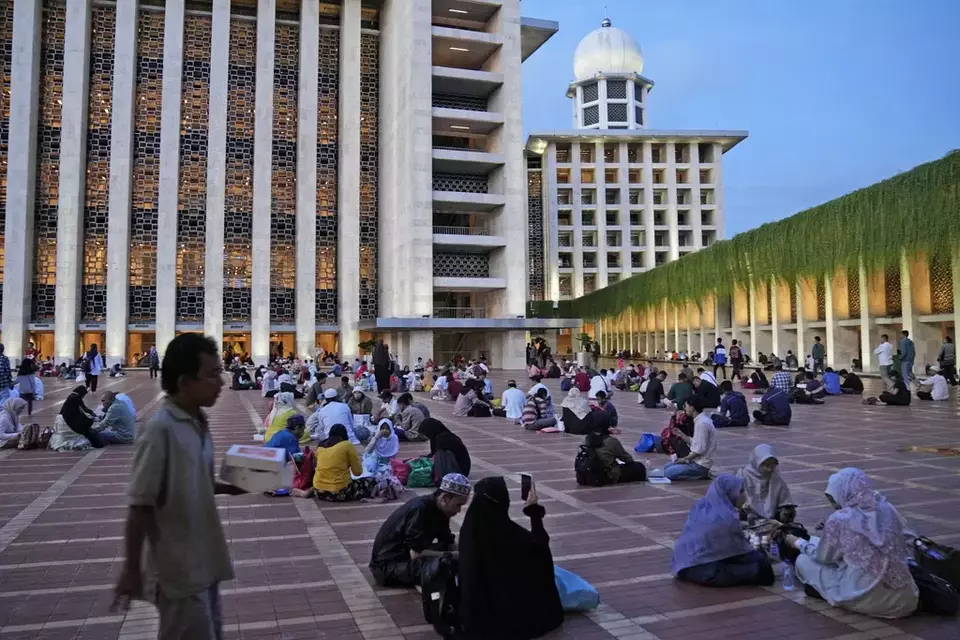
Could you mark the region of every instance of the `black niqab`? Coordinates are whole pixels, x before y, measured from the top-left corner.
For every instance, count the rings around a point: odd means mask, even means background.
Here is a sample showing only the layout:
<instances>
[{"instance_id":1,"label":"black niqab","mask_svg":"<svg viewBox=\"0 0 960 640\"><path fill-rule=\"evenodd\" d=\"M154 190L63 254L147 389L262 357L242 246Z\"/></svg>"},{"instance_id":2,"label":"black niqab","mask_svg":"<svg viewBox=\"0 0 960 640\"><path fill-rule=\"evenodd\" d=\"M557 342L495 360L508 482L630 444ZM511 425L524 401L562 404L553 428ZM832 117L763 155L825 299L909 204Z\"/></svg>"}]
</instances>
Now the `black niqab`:
<instances>
[{"instance_id":1,"label":"black niqab","mask_svg":"<svg viewBox=\"0 0 960 640\"><path fill-rule=\"evenodd\" d=\"M476 483L474 497L465 516L459 539L459 565L461 592L461 619L466 639L524 640L539 637L560 626L565 618L554 577L553 561L549 546L549 537L543 526L544 508L537 504L523 510L531 519L531 531L527 530L509 518L509 495L503 477L488 477Z\"/></svg>"},{"instance_id":2,"label":"black niqab","mask_svg":"<svg viewBox=\"0 0 960 640\"><path fill-rule=\"evenodd\" d=\"M431 447L430 455L432 456L439 451L447 450L453 453L462 474L468 477L471 469L471 461L468 451L460 438L454 434L442 423L438 419L428 418L421 422L418 432L429 439Z\"/></svg>"}]
</instances>

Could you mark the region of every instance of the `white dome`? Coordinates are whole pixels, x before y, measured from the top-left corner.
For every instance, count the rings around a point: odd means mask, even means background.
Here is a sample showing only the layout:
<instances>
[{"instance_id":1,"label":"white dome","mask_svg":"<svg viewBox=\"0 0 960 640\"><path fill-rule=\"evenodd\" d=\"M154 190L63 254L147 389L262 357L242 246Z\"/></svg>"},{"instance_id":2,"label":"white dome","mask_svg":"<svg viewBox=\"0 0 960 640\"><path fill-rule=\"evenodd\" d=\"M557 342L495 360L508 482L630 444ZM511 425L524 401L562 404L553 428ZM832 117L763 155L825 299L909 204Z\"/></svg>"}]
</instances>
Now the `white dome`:
<instances>
[{"instance_id":1,"label":"white dome","mask_svg":"<svg viewBox=\"0 0 960 640\"><path fill-rule=\"evenodd\" d=\"M579 82L601 73L641 74L644 60L640 46L627 32L612 26L609 20L605 19L601 27L588 34L577 47L574 58L574 67L575 81Z\"/></svg>"}]
</instances>

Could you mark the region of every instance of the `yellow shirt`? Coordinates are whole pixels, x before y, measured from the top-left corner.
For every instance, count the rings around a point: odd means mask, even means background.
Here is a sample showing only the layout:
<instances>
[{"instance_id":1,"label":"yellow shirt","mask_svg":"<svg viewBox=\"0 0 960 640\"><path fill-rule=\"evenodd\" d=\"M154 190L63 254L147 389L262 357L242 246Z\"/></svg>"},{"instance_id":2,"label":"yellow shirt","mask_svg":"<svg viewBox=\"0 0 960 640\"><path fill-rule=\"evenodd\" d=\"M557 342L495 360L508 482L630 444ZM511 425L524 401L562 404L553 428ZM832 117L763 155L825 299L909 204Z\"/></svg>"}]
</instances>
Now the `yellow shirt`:
<instances>
[{"instance_id":1,"label":"yellow shirt","mask_svg":"<svg viewBox=\"0 0 960 640\"><path fill-rule=\"evenodd\" d=\"M354 475L360 475L362 471L361 461L354 446L348 441L343 441L330 448L318 447L315 452L316 464L313 485L316 490L335 493L345 488L351 481L351 470Z\"/></svg>"},{"instance_id":2,"label":"yellow shirt","mask_svg":"<svg viewBox=\"0 0 960 640\"><path fill-rule=\"evenodd\" d=\"M264 436L264 441L267 442L271 439L274 434L285 429L287 420L291 416L295 414L293 409L276 414L271 421Z\"/></svg>"}]
</instances>

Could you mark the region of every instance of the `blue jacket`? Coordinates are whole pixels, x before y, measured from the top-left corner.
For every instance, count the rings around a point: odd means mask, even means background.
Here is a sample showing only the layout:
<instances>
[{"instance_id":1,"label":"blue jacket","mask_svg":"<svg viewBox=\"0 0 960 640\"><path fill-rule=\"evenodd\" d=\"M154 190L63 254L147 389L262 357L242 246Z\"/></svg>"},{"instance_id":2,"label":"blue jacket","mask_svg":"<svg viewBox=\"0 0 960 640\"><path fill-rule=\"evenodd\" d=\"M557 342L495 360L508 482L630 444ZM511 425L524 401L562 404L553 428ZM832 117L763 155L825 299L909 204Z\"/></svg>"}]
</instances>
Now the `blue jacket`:
<instances>
[{"instance_id":1,"label":"blue jacket","mask_svg":"<svg viewBox=\"0 0 960 640\"><path fill-rule=\"evenodd\" d=\"M915 359L915 349L914 342L909 338L902 338L899 342L900 359L902 363L913 364Z\"/></svg>"},{"instance_id":2,"label":"blue jacket","mask_svg":"<svg viewBox=\"0 0 960 640\"><path fill-rule=\"evenodd\" d=\"M840 377L836 372L828 372L823 374L822 379L823 386L828 394L835 395L841 395L842 393Z\"/></svg>"},{"instance_id":3,"label":"blue jacket","mask_svg":"<svg viewBox=\"0 0 960 640\"><path fill-rule=\"evenodd\" d=\"M730 421L730 426L749 426L750 418L745 397L740 392L732 391L723 395L720 406L719 412L724 415L729 415Z\"/></svg>"},{"instance_id":4,"label":"blue jacket","mask_svg":"<svg viewBox=\"0 0 960 640\"><path fill-rule=\"evenodd\" d=\"M792 417L792 411L789 401L789 396L781 390L772 387L762 398L761 405L761 409L769 413L773 417L775 421L781 424L788 424Z\"/></svg>"},{"instance_id":5,"label":"blue jacket","mask_svg":"<svg viewBox=\"0 0 960 640\"><path fill-rule=\"evenodd\" d=\"M726 349L722 345L718 345L715 347L713 359L714 364L722 365L726 364L727 359L726 354Z\"/></svg>"},{"instance_id":6,"label":"blue jacket","mask_svg":"<svg viewBox=\"0 0 960 640\"><path fill-rule=\"evenodd\" d=\"M288 429L283 429L272 436L265 446L268 447L285 449L289 455L293 455L301 453L300 447L296 435Z\"/></svg>"}]
</instances>

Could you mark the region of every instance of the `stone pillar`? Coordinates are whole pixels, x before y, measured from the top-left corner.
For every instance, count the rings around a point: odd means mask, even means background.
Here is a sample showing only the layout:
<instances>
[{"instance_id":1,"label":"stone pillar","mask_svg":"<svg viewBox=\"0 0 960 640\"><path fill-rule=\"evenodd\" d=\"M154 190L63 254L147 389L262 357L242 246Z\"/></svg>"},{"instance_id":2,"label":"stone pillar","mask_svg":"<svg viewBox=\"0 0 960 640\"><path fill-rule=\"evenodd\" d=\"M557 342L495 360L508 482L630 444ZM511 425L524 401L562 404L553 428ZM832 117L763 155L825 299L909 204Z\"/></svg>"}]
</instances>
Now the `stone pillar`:
<instances>
[{"instance_id":1,"label":"stone pillar","mask_svg":"<svg viewBox=\"0 0 960 640\"><path fill-rule=\"evenodd\" d=\"M80 289L83 270L83 215L85 203L86 150L91 18L91 0L75 0L66 4L63 85L60 140L59 189L59 203L57 221L55 324L54 355L56 363L74 361L78 347L78 325L80 305Z\"/></svg>"},{"instance_id":2,"label":"stone pillar","mask_svg":"<svg viewBox=\"0 0 960 640\"><path fill-rule=\"evenodd\" d=\"M209 109L207 171L204 300L204 331L220 345L223 340L224 234L227 136L230 27L230 0L214 0L211 26L212 32L209 89Z\"/></svg>"},{"instance_id":3,"label":"stone pillar","mask_svg":"<svg viewBox=\"0 0 960 640\"><path fill-rule=\"evenodd\" d=\"M156 339L158 352L164 353L168 344L175 336L176 314L176 284L180 143L182 74L184 41L183 34L185 0L171 0L166 4L164 28L164 61L162 87L161 129L158 212L156 303Z\"/></svg>"},{"instance_id":4,"label":"stone pillar","mask_svg":"<svg viewBox=\"0 0 960 640\"><path fill-rule=\"evenodd\" d=\"M805 309L804 293L801 281L797 281L796 286L796 329L797 333L795 354L801 367L803 367L805 362L806 352L805 347L807 342L805 334L806 320L804 315Z\"/></svg>"},{"instance_id":5,"label":"stone pillar","mask_svg":"<svg viewBox=\"0 0 960 640\"><path fill-rule=\"evenodd\" d=\"M42 7L41 2L21 2L13 3L13 36L11 69L9 133L8 142L6 223L4 243L5 258L3 284L3 339L6 355L15 363L22 357L25 346L27 326L30 319L33 272L35 183L36 173L37 127L39 107L39 79L41 44Z\"/></svg>"},{"instance_id":6,"label":"stone pillar","mask_svg":"<svg viewBox=\"0 0 960 640\"><path fill-rule=\"evenodd\" d=\"M254 157L253 198L252 279L251 296L252 300L251 329L252 355L254 361L266 361L269 356L270 328L270 261L272 193L273 92L274 88L276 0L258 0L257 11L257 43Z\"/></svg>"},{"instance_id":7,"label":"stone pillar","mask_svg":"<svg viewBox=\"0 0 960 640\"><path fill-rule=\"evenodd\" d=\"M792 350L792 344L789 334L783 327L785 323L782 319L781 306L784 302L782 298L786 298L786 304L788 308L787 320L789 321L789 289L774 277L770 278L769 289L771 312L770 322L771 326L771 353L776 354L781 360L785 360L786 350Z\"/></svg>"},{"instance_id":8,"label":"stone pillar","mask_svg":"<svg viewBox=\"0 0 960 640\"><path fill-rule=\"evenodd\" d=\"M633 310L628 310L628 328L629 334L628 347L632 354L634 352L636 347L635 338L634 315L635 315Z\"/></svg>"},{"instance_id":9,"label":"stone pillar","mask_svg":"<svg viewBox=\"0 0 960 640\"><path fill-rule=\"evenodd\" d=\"M340 327L340 353L345 360L356 356L359 340L360 255L358 239L360 232L360 193L358 187L360 180L361 118L361 59L360 0L346 0L341 7L338 131L338 240L337 253L338 273L338 323Z\"/></svg>"},{"instance_id":10,"label":"stone pillar","mask_svg":"<svg viewBox=\"0 0 960 640\"><path fill-rule=\"evenodd\" d=\"M675 306L673 310L674 340L673 349L678 352L681 350L680 345L680 332L679 311L678 307Z\"/></svg>"},{"instance_id":11,"label":"stone pillar","mask_svg":"<svg viewBox=\"0 0 960 640\"><path fill-rule=\"evenodd\" d=\"M837 357L836 351L837 343L837 329L835 325L836 320L833 305L834 301L833 290L833 279L832 274L827 273L825 276L825 320L826 324L825 329L825 366L831 367L840 362Z\"/></svg>"},{"instance_id":12,"label":"stone pillar","mask_svg":"<svg viewBox=\"0 0 960 640\"><path fill-rule=\"evenodd\" d=\"M757 316L756 288L752 279L749 283L748 290L749 324L749 343L747 352L756 363L760 344L758 329Z\"/></svg>"},{"instance_id":13,"label":"stone pillar","mask_svg":"<svg viewBox=\"0 0 960 640\"><path fill-rule=\"evenodd\" d=\"M116 10L116 16L111 125L110 180L108 208L106 344L104 349L107 367L117 363L126 364L129 284L130 223L132 196L132 179L137 60L139 0L118 3Z\"/></svg>"},{"instance_id":14,"label":"stone pillar","mask_svg":"<svg viewBox=\"0 0 960 640\"><path fill-rule=\"evenodd\" d=\"M860 349L862 356L862 371L877 371L878 367L874 359L874 336L872 336L873 320L873 315L870 304L870 289L867 272L861 255L858 260L860 306Z\"/></svg>"},{"instance_id":15,"label":"stone pillar","mask_svg":"<svg viewBox=\"0 0 960 640\"><path fill-rule=\"evenodd\" d=\"M954 332L952 337L955 344L960 330L960 248L955 248L952 257L952 278L953 300L953 322Z\"/></svg>"},{"instance_id":16,"label":"stone pillar","mask_svg":"<svg viewBox=\"0 0 960 640\"><path fill-rule=\"evenodd\" d=\"M908 330L911 338L914 342L916 354L914 366L914 373L919 376L923 375L924 367L929 364L936 364L936 359L942 340L942 333L939 326L921 321L920 316L932 313L931 304L929 270L927 259L924 255L908 259L904 253L901 259L901 286L903 329Z\"/></svg>"},{"instance_id":17,"label":"stone pillar","mask_svg":"<svg viewBox=\"0 0 960 640\"><path fill-rule=\"evenodd\" d=\"M667 194L667 213L669 253L669 261L673 261L679 258L679 234L677 217L678 213L677 208L676 158L676 142L667 142L665 146L667 158L666 176ZM651 197L653 192L647 192L646 196Z\"/></svg>"}]
</instances>

